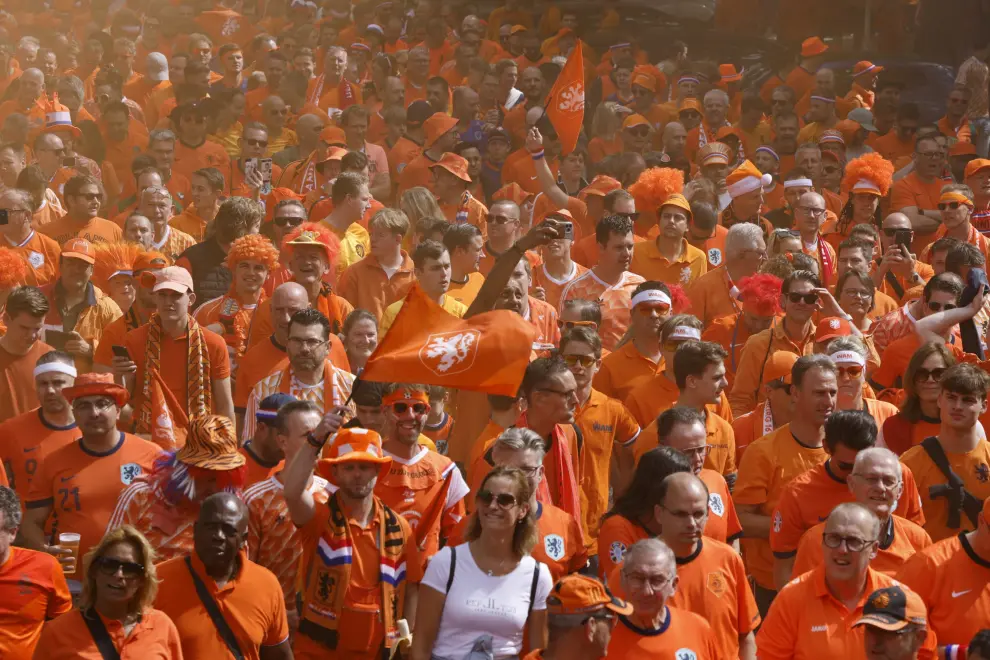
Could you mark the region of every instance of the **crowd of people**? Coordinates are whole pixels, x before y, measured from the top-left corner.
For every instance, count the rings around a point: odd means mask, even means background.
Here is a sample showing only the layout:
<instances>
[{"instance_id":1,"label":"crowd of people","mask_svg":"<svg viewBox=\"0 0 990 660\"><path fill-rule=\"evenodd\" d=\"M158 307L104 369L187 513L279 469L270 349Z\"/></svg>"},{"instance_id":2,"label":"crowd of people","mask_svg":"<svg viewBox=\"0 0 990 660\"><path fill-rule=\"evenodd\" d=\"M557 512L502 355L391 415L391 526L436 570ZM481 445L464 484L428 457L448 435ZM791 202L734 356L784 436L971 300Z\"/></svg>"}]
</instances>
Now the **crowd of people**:
<instances>
[{"instance_id":1,"label":"crowd of people","mask_svg":"<svg viewBox=\"0 0 990 660\"><path fill-rule=\"evenodd\" d=\"M184 658L491 660L567 658L990 660L990 281L990 129L987 34L967 39L939 119L914 103L918 85L864 59L847 71L829 63L838 41L817 35L780 2L780 39L795 55L761 77L681 43L600 42L632 19L614 2L594 16L552 3L506 0L492 10L457 1L81 2L3 5L0 27L0 659ZM749 31L762 0L725 0L715 17ZM908 13L900 6L878 28L882 37ZM925 0L915 16L942 25Z\"/></svg>"}]
</instances>

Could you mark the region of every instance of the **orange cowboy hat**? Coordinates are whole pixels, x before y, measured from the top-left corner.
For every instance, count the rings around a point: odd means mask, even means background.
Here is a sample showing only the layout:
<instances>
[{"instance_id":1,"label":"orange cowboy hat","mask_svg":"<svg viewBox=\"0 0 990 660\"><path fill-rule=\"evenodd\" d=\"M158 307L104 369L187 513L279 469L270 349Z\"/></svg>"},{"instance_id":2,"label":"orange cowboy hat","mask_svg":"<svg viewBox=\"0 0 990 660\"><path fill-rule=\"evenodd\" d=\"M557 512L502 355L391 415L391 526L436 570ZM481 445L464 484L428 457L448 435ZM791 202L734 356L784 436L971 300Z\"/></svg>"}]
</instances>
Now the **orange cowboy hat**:
<instances>
[{"instance_id":1,"label":"orange cowboy hat","mask_svg":"<svg viewBox=\"0 0 990 660\"><path fill-rule=\"evenodd\" d=\"M114 382L112 373L85 373L77 376L73 386L62 389L62 393L66 400L71 402L78 398L94 396L106 396L114 399L119 409L124 406L129 398L127 390Z\"/></svg>"},{"instance_id":2,"label":"orange cowboy hat","mask_svg":"<svg viewBox=\"0 0 990 660\"><path fill-rule=\"evenodd\" d=\"M443 169L465 182L471 183L471 179L468 173L468 162L463 157L453 153L445 152L439 161L429 166L431 170L438 167Z\"/></svg>"},{"instance_id":3,"label":"orange cowboy hat","mask_svg":"<svg viewBox=\"0 0 990 660\"><path fill-rule=\"evenodd\" d=\"M246 463L245 457L239 450L239 444L233 423L227 417L219 415L206 415L195 418L190 421L185 445L176 452L175 459L187 465L209 470L220 471L238 469Z\"/></svg>"},{"instance_id":4,"label":"orange cowboy hat","mask_svg":"<svg viewBox=\"0 0 990 660\"><path fill-rule=\"evenodd\" d=\"M324 458L318 461L315 473L333 483L333 466L348 463L368 463L380 465L379 477L387 473L392 462L391 458L385 456L382 447L382 442L380 434L373 430L357 427L352 428L340 428L330 444L323 451Z\"/></svg>"},{"instance_id":5,"label":"orange cowboy hat","mask_svg":"<svg viewBox=\"0 0 990 660\"><path fill-rule=\"evenodd\" d=\"M425 147L429 148L441 137L452 130L457 126L458 120L443 113L436 113L426 120L423 124L425 135Z\"/></svg>"},{"instance_id":6,"label":"orange cowboy hat","mask_svg":"<svg viewBox=\"0 0 990 660\"><path fill-rule=\"evenodd\" d=\"M801 57L807 58L821 55L827 52L830 48L818 37L816 36L805 39L802 43L801 52Z\"/></svg>"},{"instance_id":7,"label":"orange cowboy hat","mask_svg":"<svg viewBox=\"0 0 990 660\"><path fill-rule=\"evenodd\" d=\"M81 129L73 125L70 113L64 106L58 106L63 109L47 113L45 125L41 132L44 133L52 133L67 132L71 133L73 137L78 139L82 134Z\"/></svg>"}]
</instances>

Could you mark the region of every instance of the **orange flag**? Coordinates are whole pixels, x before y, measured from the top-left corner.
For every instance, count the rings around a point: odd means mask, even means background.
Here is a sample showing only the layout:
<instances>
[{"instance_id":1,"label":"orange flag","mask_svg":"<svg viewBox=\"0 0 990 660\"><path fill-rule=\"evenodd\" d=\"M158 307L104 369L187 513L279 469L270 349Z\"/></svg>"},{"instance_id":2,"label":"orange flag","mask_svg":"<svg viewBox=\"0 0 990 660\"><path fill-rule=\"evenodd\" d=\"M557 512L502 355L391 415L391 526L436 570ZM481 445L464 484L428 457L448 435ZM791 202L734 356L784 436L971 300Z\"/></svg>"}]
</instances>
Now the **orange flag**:
<instances>
[{"instance_id":1,"label":"orange flag","mask_svg":"<svg viewBox=\"0 0 990 660\"><path fill-rule=\"evenodd\" d=\"M184 446L189 422L188 418L176 399L165 383L159 372L154 369L151 373L151 393L152 415L151 441L157 444L166 451L173 451Z\"/></svg>"},{"instance_id":2,"label":"orange flag","mask_svg":"<svg viewBox=\"0 0 990 660\"><path fill-rule=\"evenodd\" d=\"M579 39L576 45L551 90L545 105L547 116L557 132L562 146L562 154L566 155L575 149L584 118L585 96L585 82L582 43Z\"/></svg>"},{"instance_id":3,"label":"orange flag","mask_svg":"<svg viewBox=\"0 0 990 660\"><path fill-rule=\"evenodd\" d=\"M534 328L516 313L502 310L485 313L466 319L457 318L428 298L417 284L411 289L393 324L368 360L361 376L362 380L385 382L413 382L511 396L516 394L529 360L535 335Z\"/></svg>"}]
</instances>

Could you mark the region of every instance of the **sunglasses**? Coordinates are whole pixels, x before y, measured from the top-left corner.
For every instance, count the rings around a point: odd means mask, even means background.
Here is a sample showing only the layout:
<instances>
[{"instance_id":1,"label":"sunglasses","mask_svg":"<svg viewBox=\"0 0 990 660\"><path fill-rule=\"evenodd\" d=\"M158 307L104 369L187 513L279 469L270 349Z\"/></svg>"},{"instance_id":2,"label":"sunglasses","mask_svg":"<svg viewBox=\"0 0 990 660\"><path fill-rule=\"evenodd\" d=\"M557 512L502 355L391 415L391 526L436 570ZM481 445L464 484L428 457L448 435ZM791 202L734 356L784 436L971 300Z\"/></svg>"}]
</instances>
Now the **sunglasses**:
<instances>
[{"instance_id":1,"label":"sunglasses","mask_svg":"<svg viewBox=\"0 0 990 660\"><path fill-rule=\"evenodd\" d=\"M624 213L614 213L614 215L628 219L635 222L641 214L638 212L626 212Z\"/></svg>"},{"instance_id":2,"label":"sunglasses","mask_svg":"<svg viewBox=\"0 0 990 660\"><path fill-rule=\"evenodd\" d=\"M942 211L949 210L957 210L959 207L965 205L960 202L956 201L945 203L939 203L937 206L938 210Z\"/></svg>"},{"instance_id":3,"label":"sunglasses","mask_svg":"<svg viewBox=\"0 0 990 660\"><path fill-rule=\"evenodd\" d=\"M803 294L795 293L788 293L787 296L789 301L796 304L802 302L809 305L817 303L818 298L818 294L814 293Z\"/></svg>"},{"instance_id":4,"label":"sunglasses","mask_svg":"<svg viewBox=\"0 0 990 660\"><path fill-rule=\"evenodd\" d=\"M905 231L914 233L910 229L896 228L883 228L882 230L885 236L889 238L894 238L899 231Z\"/></svg>"},{"instance_id":5,"label":"sunglasses","mask_svg":"<svg viewBox=\"0 0 990 660\"><path fill-rule=\"evenodd\" d=\"M670 305L659 303L661 304L650 305L641 303L634 308L637 312L639 314L646 317L652 317L654 314L662 316L670 311Z\"/></svg>"},{"instance_id":6,"label":"sunglasses","mask_svg":"<svg viewBox=\"0 0 990 660\"><path fill-rule=\"evenodd\" d=\"M823 167L823 170L822 170L824 174L833 174L839 171L839 168L834 166L829 166L827 167Z\"/></svg>"},{"instance_id":7,"label":"sunglasses","mask_svg":"<svg viewBox=\"0 0 990 660\"><path fill-rule=\"evenodd\" d=\"M596 358L592 356L582 355L568 355L563 356L563 360L568 367L572 367L578 365L585 369L589 368L595 364Z\"/></svg>"},{"instance_id":8,"label":"sunglasses","mask_svg":"<svg viewBox=\"0 0 990 660\"><path fill-rule=\"evenodd\" d=\"M269 143L266 139L265 141L255 139L251 139L245 138L245 143L250 146L257 147L267 147Z\"/></svg>"},{"instance_id":9,"label":"sunglasses","mask_svg":"<svg viewBox=\"0 0 990 660\"><path fill-rule=\"evenodd\" d=\"M125 578L133 579L144 575L145 567L141 564L135 562L123 561L117 559L106 557L101 557L97 559L96 564L100 571L106 575L111 576L116 575L119 570Z\"/></svg>"},{"instance_id":10,"label":"sunglasses","mask_svg":"<svg viewBox=\"0 0 990 660\"><path fill-rule=\"evenodd\" d=\"M489 490L485 489L479 491L476 496L477 501L486 506L490 506L494 503L500 508L506 509L515 506L517 502L516 497L510 493L500 493L496 495Z\"/></svg>"},{"instance_id":11,"label":"sunglasses","mask_svg":"<svg viewBox=\"0 0 990 660\"><path fill-rule=\"evenodd\" d=\"M274 224L279 227L283 227L288 226L295 227L300 225L304 222L305 218L289 217L278 217L273 219Z\"/></svg>"},{"instance_id":12,"label":"sunglasses","mask_svg":"<svg viewBox=\"0 0 990 660\"><path fill-rule=\"evenodd\" d=\"M926 304L931 311L935 312L952 310L957 308L957 305L950 303L940 303L932 301Z\"/></svg>"},{"instance_id":13,"label":"sunglasses","mask_svg":"<svg viewBox=\"0 0 990 660\"><path fill-rule=\"evenodd\" d=\"M662 343L662 347L664 351L669 352L675 352L679 346L680 346L688 340L667 340Z\"/></svg>"},{"instance_id":14,"label":"sunglasses","mask_svg":"<svg viewBox=\"0 0 990 660\"><path fill-rule=\"evenodd\" d=\"M202 124L206 121L205 117L197 115L187 115L182 115L181 121L189 123Z\"/></svg>"},{"instance_id":15,"label":"sunglasses","mask_svg":"<svg viewBox=\"0 0 990 660\"><path fill-rule=\"evenodd\" d=\"M512 223L517 221L517 219L506 216L496 215L489 215L487 222L496 225L502 225Z\"/></svg>"},{"instance_id":16,"label":"sunglasses","mask_svg":"<svg viewBox=\"0 0 990 660\"><path fill-rule=\"evenodd\" d=\"M429 407L427 404L420 402L410 404L403 402L397 402L392 405L392 409L395 414L399 415L403 415L411 408L415 415L421 415L425 414L429 411Z\"/></svg>"},{"instance_id":17,"label":"sunglasses","mask_svg":"<svg viewBox=\"0 0 990 660\"><path fill-rule=\"evenodd\" d=\"M626 129L630 134L636 137L645 137L649 135L650 130L648 126L641 125Z\"/></svg>"},{"instance_id":18,"label":"sunglasses","mask_svg":"<svg viewBox=\"0 0 990 660\"><path fill-rule=\"evenodd\" d=\"M863 367L859 365L845 366L839 366L836 368L838 376L842 378L857 379L863 374Z\"/></svg>"},{"instance_id":19,"label":"sunglasses","mask_svg":"<svg viewBox=\"0 0 990 660\"><path fill-rule=\"evenodd\" d=\"M941 378L946 370L946 368L936 368L932 369L918 368L915 373L915 382L924 382L930 379L934 382L939 382Z\"/></svg>"},{"instance_id":20,"label":"sunglasses","mask_svg":"<svg viewBox=\"0 0 990 660\"><path fill-rule=\"evenodd\" d=\"M558 329L562 331L569 330L575 327L589 327L597 330L598 325L593 321L564 321L558 320L557 323Z\"/></svg>"}]
</instances>

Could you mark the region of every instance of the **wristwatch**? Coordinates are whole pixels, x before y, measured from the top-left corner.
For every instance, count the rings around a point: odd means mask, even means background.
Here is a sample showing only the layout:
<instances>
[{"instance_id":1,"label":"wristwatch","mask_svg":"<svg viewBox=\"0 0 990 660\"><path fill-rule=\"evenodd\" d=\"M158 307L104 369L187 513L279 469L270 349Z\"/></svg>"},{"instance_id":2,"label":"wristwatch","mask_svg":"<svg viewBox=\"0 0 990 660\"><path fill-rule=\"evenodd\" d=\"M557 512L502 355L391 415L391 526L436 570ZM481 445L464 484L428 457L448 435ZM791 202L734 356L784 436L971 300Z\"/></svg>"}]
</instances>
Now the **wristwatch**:
<instances>
[{"instance_id":1,"label":"wristwatch","mask_svg":"<svg viewBox=\"0 0 990 660\"><path fill-rule=\"evenodd\" d=\"M326 434L322 439L322 440L317 437L313 431L309 431L306 436L307 442L314 448L318 450L322 450L331 434Z\"/></svg>"}]
</instances>

